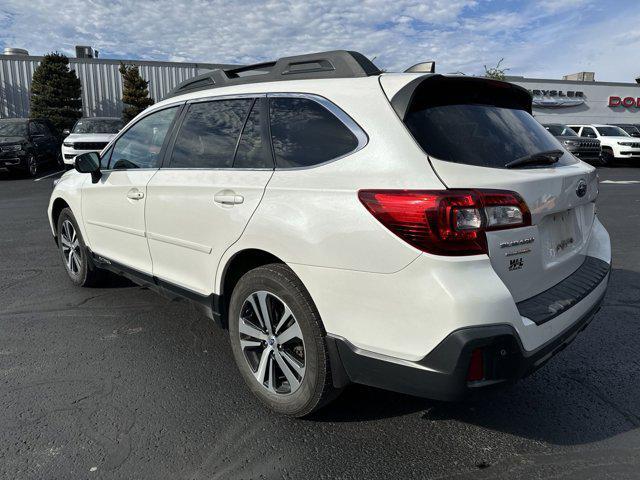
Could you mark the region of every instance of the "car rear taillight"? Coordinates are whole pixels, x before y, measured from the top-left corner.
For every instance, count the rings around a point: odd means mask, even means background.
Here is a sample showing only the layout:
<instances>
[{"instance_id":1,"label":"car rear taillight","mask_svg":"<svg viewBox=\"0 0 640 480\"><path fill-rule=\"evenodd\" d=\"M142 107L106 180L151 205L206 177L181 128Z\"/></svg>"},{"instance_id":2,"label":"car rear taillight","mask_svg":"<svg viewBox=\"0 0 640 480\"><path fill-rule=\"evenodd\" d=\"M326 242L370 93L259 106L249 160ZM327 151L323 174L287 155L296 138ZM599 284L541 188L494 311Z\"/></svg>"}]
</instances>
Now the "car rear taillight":
<instances>
[{"instance_id":1,"label":"car rear taillight","mask_svg":"<svg viewBox=\"0 0 640 480\"><path fill-rule=\"evenodd\" d=\"M360 200L367 209L386 227L401 238L415 247L432 254L455 256L472 255L487 253L486 231L521 227L531 225L531 215L526 203L517 193L499 190L453 190L422 191L404 190L361 190L358 194Z\"/></svg>"}]
</instances>

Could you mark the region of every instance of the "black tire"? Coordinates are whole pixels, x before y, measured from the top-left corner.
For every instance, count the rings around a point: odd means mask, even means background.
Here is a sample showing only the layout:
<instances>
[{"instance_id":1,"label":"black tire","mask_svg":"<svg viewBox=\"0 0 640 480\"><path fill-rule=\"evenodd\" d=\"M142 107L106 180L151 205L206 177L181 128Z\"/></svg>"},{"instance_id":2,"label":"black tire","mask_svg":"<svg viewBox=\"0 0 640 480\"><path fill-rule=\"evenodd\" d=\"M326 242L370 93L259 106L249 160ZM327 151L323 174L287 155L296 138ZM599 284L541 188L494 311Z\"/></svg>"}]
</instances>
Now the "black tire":
<instances>
[{"instance_id":1,"label":"black tire","mask_svg":"<svg viewBox=\"0 0 640 480\"><path fill-rule=\"evenodd\" d=\"M67 274L73 284L82 287L89 287L98 285L104 277L104 271L96 267L90 259L88 250L85 244L75 218L72 212L69 208L64 208L60 214L57 223L58 248ZM74 259L69 263L69 237L73 238L77 238L77 245L73 250ZM76 237L72 236L69 228L66 222L71 224L75 233Z\"/></svg>"},{"instance_id":2,"label":"black tire","mask_svg":"<svg viewBox=\"0 0 640 480\"><path fill-rule=\"evenodd\" d=\"M236 363L250 390L266 405L275 412L292 417L303 417L319 409L338 396L341 391L333 386L329 357L325 337L325 332L318 312L308 292L298 277L284 264L275 263L262 266L248 272L239 281L232 292L229 309L229 331L231 344ZM246 319L248 305L249 297L258 292L269 295L270 311L278 318L276 310L279 302L288 307L292 315L283 329L294 322L298 323L302 336L302 353L298 350L299 357L304 359L304 375L294 391L286 392L287 387L292 390L291 386L275 358L276 350L281 351L291 344L273 345L270 355L274 366L264 378L273 376L277 380L279 371L285 393L270 390L263 380L262 384L256 377L248 358L255 353L248 348L246 356L241 344L240 331L241 312ZM262 341L263 347L256 347L255 355L261 359L269 347L266 341ZM278 338L275 333L268 341ZM271 384L267 378L266 383Z\"/></svg>"},{"instance_id":3,"label":"black tire","mask_svg":"<svg viewBox=\"0 0 640 480\"><path fill-rule=\"evenodd\" d=\"M55 163L58 168L65 169L66 164L64 163L63 158L61 151L57 151L57 153L55 159Z\"/></svg>"},{"instance_id":4,"label":"black tire","mask_svg":"<svg viewBox=\"0 0 640 480\"><path fill-rule=\"evenodd\" d=\"M603 149L602 151L601 160L601 164L604 166L613 167L614 165L615 158L613 154L613 151L609 149Z\"/></svg>"},{"instance_id":5,"label":"black tire","mask_svg":"<svg viewBox=\"0 0 640 480\"><path fill-rule=\"evenodd\" d=\"M39 172L39 165L36 156L32 153L30 153L25 161L25 169L24 171L27 176L31 178L35 178Z\"/></svg>"}]
</instances>

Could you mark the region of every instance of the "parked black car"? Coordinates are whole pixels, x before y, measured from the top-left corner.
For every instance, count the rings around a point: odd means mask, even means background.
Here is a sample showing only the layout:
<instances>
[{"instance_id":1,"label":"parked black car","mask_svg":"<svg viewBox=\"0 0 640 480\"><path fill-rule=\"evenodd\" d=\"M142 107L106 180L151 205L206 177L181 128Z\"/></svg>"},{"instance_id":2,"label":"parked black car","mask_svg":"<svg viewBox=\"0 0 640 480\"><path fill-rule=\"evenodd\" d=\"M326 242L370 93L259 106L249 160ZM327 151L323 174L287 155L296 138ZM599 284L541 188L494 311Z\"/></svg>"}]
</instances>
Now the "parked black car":
<instances>
[{"instance_id":1,"label":"parked black car","mask_svg":"<svg viewBox=\"0 0 640 480\"><path fill-rule=\"evenodd\" d=\"M32 177L36 176L41 166L48 163L56 163L62 167L62 161L60 147L61 141L53 125L47 119L25 118L16 118L12 119L0 119L0 170L20 171Z\"/></svg>"},{"instance_id":2,"label":"parked black car","mask_svg":"<svg viewBox=\"0 0 640 480\"><path fill-rule=\"evenodd\" d=\"M562 143L565 148L575 156L587 162L594 162L600 164L604 164L602 157L602 149L599 140L595 139L582 137L578 136L574 130L568 126L561 124L544 124L543 126Z\"/></svg>"},{"instance_id":3,"label":"parked black car","mask_svg":"<svg viewBox=\"0 0 640 480\"><path fill-rule=\"evenodd\" d=\"M640 129L637 125L631 124L613 124L623 129L626 132L633 137L639 138L640 136Z\"/></svg>"}]
</instances>

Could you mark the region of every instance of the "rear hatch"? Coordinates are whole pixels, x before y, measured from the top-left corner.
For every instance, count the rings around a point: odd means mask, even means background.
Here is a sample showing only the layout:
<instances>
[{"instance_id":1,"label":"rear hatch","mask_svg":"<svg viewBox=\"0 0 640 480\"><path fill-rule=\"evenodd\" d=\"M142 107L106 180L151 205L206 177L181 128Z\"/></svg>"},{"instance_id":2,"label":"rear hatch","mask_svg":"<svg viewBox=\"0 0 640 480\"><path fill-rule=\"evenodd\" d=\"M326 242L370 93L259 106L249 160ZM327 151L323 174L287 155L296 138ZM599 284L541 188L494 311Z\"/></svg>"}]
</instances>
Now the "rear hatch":
<instances>
[{"instance_id":1,"label":"rear hatch","mask_svg":"<svg viewBox=\"0 0 640 480\"><path fill-rule=\"evenodd\" d=\"M409 78L404 87L398 88L398 77L390 78L387 85L383 74L381 84L396 111L427 156L427 160L448 189L496 189L516 192L524 199L531 213L532 226L486 232L488 251L493 268L511 292L516 302L532 297L555 285L574 272L584 261L595 212L595 200L598 190L595 169L577 160L531 116L531 97L527 91L512 84L479 78L430 75Z\"/></svg>"}]
</instances>

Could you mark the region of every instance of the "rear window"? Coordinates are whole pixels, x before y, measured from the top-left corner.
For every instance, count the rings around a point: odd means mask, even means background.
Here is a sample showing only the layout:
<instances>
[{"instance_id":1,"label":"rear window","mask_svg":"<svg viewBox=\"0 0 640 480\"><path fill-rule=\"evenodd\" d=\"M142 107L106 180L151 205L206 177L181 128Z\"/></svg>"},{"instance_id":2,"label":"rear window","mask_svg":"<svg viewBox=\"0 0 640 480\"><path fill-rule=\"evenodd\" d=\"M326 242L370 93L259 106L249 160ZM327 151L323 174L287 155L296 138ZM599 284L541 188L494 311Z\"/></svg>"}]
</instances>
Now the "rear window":
<instances>
[{"instance_id":1,"label":"rear window","mask_svg":"<svg viewBox=\"0 0 640 480\"><path fill-rule=\"evenodd\" d=\"M488 105L447 105L427 108L409 113L405 121L408 128L426 153L438 159L459 163L484 167L501 168L513 160L540 152L559 149L559 145L555 138L526 111ZM574 163L570 160L564 160L570 155L563 155L561 162Z\"/></svg>"},{"instance_id":2,"label":"rear window","mask_svg":"<svg viewBox=\"0 0 640 480\"><path fill-rule=\"evenodd\" d=\"M441 160L470 165L503 169L509 162L538 153L561 149L559 142L526 110L531 106L530 95L524 90L507 83L480 79L454 78L437 76L422 82L417 88L404 115L404 122L413 136L427 154ZM575 163L570 154L564 154L556 165Z\"/></svg>"}]
</instances>

